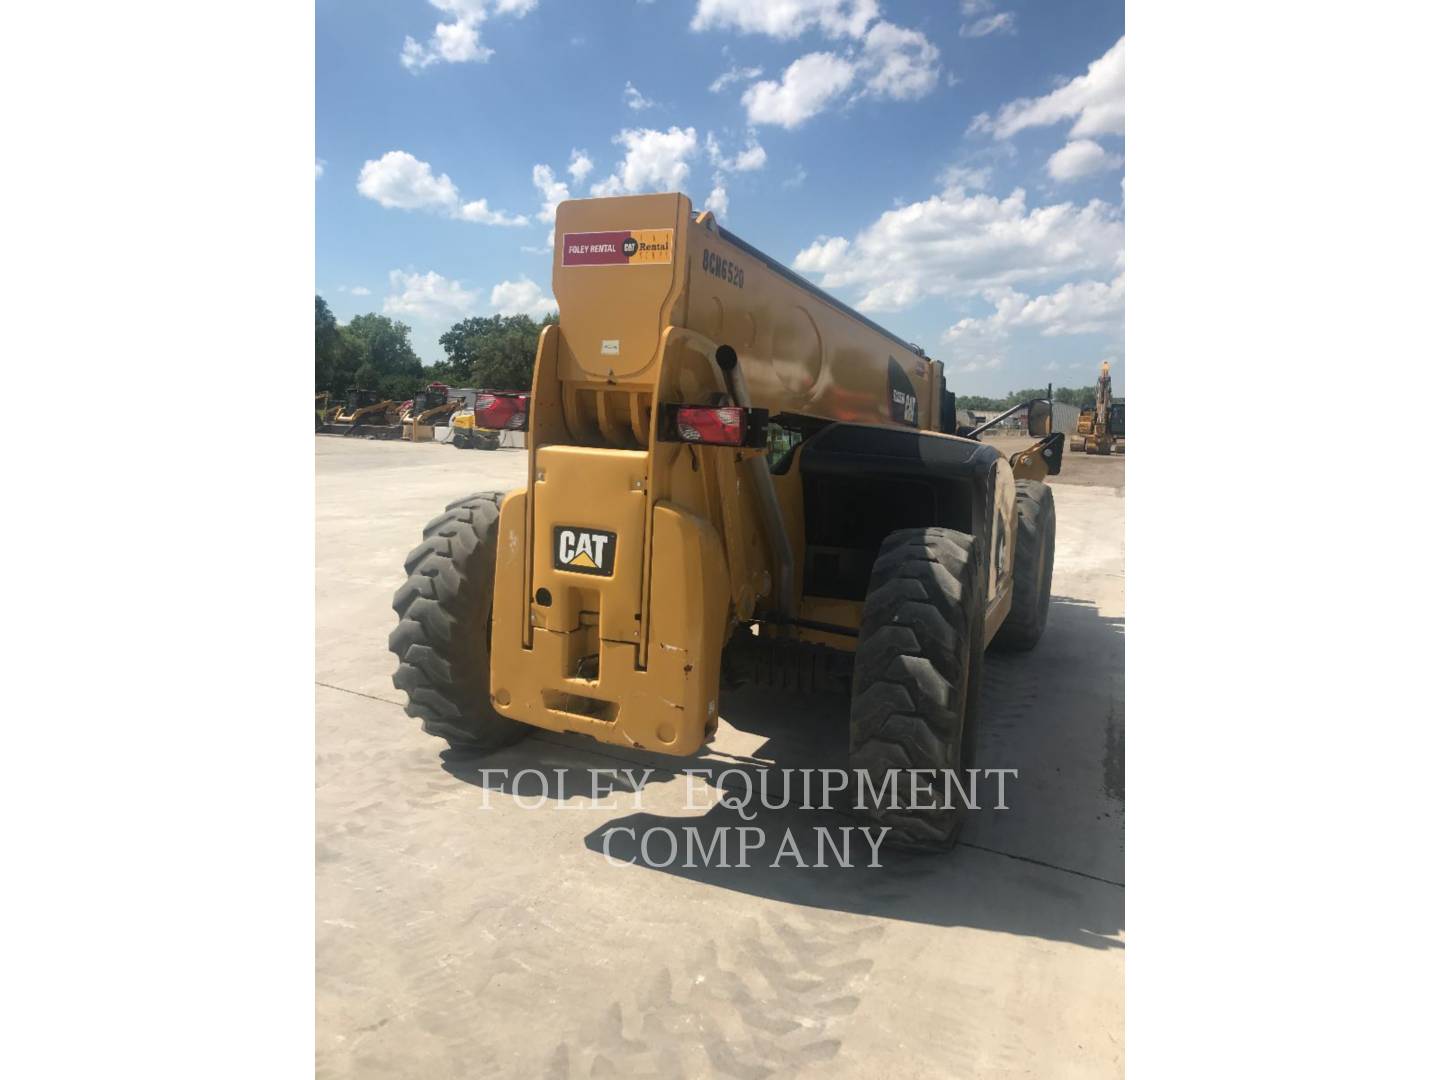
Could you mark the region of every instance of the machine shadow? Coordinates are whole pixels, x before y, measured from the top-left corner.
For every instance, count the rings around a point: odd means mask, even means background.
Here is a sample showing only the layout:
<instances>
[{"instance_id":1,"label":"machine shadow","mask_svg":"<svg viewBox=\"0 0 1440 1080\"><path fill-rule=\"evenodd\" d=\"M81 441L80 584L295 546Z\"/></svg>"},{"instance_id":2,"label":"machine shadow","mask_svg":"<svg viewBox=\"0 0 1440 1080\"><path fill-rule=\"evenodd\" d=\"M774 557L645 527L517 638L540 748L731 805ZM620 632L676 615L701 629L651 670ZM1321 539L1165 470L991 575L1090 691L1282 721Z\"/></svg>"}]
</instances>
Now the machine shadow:
<instances>
[{"instance_id":1,"label":"machine shadow","mask_svg":"<svg viewBox=\"0 0 1440 1080\"><path fill-rule=\"evenodd\" d=\"M706 751L684 760L605 746L606 765L620 771L611 787L618 796L687 771L708 771L710 782L738 796L755 783L743 807L717 800L703 812L658 813L645 808L611 817L584 837L586 848L632 871L662 873L707 886L804 906L941 926L965 926L1105 948L1123 947L1123 710L1093 688L1099 663L1123 693L1123 618L1102 617L1089 601L1053 597L1049 630L1036 651L1026 654L987 654L977 767L1016 769L1004 809L995 809L995 786L980 783L980 808L968 812L957 847L948 853L919 855L881 848L878 864L858 821L834 809L808 809L797 771L786 793L776 770L844 769L848 754L848 697L841 695L803 695L749 687L722 695L721 714L731 727L766 740L745 756ZM441 754L445 769L460 780L536 802L566 794L590 795L580 762L590 740L546 734L485 758L452 750ZM758 776L766 769L772 778L761 801ZM748 845L742 866L737 857L742 836ZM1082 708L1076 704L1080 689L1089 695ZM848 866L836 855L848 845ZM810 804L820 803L818 780Z\"/></svg>"}]
</instances>

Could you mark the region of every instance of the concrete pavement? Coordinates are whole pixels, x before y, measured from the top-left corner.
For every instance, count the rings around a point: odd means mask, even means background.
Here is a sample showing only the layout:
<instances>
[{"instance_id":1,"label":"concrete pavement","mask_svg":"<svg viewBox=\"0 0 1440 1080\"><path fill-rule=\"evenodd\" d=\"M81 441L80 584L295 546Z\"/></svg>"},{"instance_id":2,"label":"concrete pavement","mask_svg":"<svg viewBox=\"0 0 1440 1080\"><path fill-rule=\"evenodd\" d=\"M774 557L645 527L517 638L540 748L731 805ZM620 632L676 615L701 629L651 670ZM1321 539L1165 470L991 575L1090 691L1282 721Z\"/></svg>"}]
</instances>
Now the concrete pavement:
<instances>
[{"instance_id":1,"label":"concrete pavement","mask_svg":"<svg viewBox=\"0 0 1440 1080\"><path fill-rule=\"evenodd\" d=\"M689 825L706 837L736 817L722 806L688 810L682 768L843 765L846 700L738 692L722 697L720 734L701 756L680 761L541 732L489 758L451 751L403 714L386 643L402 558L446 502L475 491L518 487L525 471L523 451L467 452L449 446L317 438L317 1069L325 1077L857 1076L1120 1076L1123 1058L1123 484L1054 485L1059 526L1050 628L1033 654L987 657L980 764L1020 770L1007 787L1008 810L972 813L959 848L944 857L885 856L882 869L694 868L612 864L604 840L614 826ZM573 793L560 808L557 781L588 790L588 769L651 769L640 796L614 795L611 810L587 809ZM762 810L764 828L808 831L816 815ZM622 838L609 849L619 859L634 851ZM483 775L482 769L510 768L510 779Z\"/></svg>"}]
</instances>

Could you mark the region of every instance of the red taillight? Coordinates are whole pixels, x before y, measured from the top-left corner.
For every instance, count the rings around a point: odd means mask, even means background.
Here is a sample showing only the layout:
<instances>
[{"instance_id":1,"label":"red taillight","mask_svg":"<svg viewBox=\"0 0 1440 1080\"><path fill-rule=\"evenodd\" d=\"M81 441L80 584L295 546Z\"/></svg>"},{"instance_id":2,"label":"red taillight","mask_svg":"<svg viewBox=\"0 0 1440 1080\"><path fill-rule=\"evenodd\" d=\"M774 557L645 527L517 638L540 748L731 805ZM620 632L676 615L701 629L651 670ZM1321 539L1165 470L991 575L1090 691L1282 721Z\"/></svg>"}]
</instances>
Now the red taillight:
<instances>
[{"instance_id":1,"label":"red taillight","mask_svg":"<svg viewBox=\"0 0 1440 1080\"><path fill-rule=\"evenodd\" d=\"M666 407L669 421L661 427L661 438L685 443L742 447L764 446L764 429L768 421L768 411L734 406L704 406L673 405Z\"/></svg>"},{"instance_id":2,"label":"red taillight","mask_svg":"<svg viewBox=\"0 0 1440 1080\"><path fill-rule=\"evenodd\" d=\"M743 411L740 407L679 407L676 412L676 432L684 442L737 446L742 444L745 431Z\"/></svg>"},{"instance_id":3,"label":"red taillight","mask_svg":"<svg viewBox=\"0 0 1440 1080\"><path fill-rule=\"evenodd\" d=\"M488 392L477 394L474 407L475 426L495 430L521 430L526 428L528 420L528 394Z\"/></svg>"}]
</instances>

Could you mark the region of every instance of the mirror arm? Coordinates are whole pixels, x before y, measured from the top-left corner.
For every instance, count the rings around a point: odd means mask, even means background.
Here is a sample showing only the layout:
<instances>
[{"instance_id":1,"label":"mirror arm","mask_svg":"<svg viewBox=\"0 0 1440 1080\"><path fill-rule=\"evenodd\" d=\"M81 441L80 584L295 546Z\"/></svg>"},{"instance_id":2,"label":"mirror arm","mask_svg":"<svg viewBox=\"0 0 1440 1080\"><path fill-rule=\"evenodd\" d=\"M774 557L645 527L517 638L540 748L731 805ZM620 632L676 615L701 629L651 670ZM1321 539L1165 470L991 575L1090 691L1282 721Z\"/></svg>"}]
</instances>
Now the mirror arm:
<instances>
[{"instance_id":1,"label":"mirror arm","mask_svg":"<svg viewBox=\"0 0 1440 1080\"><path fill-rule=\"evenodd\" d=\"M1013 415L1021 409L1027 409L1032 405L1039 402L1050 403L1047 398L1034 398L1017 404L970 431L966 438L974 438L983 432Z\"/></svg>"}]
</instances>

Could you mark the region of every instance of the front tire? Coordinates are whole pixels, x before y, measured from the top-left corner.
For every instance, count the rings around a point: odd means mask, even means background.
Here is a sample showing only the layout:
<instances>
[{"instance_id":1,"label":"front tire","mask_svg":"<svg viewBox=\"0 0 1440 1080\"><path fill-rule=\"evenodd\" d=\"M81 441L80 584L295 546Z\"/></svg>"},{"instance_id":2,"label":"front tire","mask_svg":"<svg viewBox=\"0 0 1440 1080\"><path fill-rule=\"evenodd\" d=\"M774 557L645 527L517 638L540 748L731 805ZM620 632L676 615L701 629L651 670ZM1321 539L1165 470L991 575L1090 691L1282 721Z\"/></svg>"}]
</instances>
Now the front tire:
<instances>
[{"instance_id":1,"label":"front tire","mask_svg":"<svg viewBox=\"0 0 1440 1080\"><path fill-rule=\"evenodd\" d=\"M423 542L404 560L407 579L392 601L400 622L389 637L389 647L400 661L392 683L407 694L406 714L420 719L424 732L447 739L452 746L491 751L516 742L527 733L527 726L498 714L491 705L489 647L499 510L503 493L480 493L455 502L425 527Z\"/></svg>"},{"instance_id":2,"label":"front tire","mask_svg":"<svg viewBox=\"0 0 1440 1080\"><path fill-rule=\"evenodd\" d=\"M1048 484L1039 480L1017 480L1016 485L1016 504L1017 516L1012 607L992 642L999 650L1026 651L1033 649L1043 635L1047 620L1053 573L1056 519L1052 492Z\"/></svg>"},{"instance_id":3,"label":"front tire","mask_svg":"<svg viewBox=\"0 0 1440 1080\"><path fill-rule=\"evenodd\" d=\"M870 786L855 791L857 809L875 823L892 829L885 841L910 849L946 850L955 844L965 804L953 797L951 808L910 806L909 770L936 770L937 803L951 795L946 771L961 774L973 756L981 651L975 644L983 639L983 605L979 560L972 536L943 528L902 529L887 536L872 568L856 651L850 722L850 762L852 773L866 773ZM899 799L887 796L878 807L872 797L890 776L898 786Z\"/></svg>"}]
</instances>

